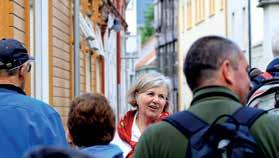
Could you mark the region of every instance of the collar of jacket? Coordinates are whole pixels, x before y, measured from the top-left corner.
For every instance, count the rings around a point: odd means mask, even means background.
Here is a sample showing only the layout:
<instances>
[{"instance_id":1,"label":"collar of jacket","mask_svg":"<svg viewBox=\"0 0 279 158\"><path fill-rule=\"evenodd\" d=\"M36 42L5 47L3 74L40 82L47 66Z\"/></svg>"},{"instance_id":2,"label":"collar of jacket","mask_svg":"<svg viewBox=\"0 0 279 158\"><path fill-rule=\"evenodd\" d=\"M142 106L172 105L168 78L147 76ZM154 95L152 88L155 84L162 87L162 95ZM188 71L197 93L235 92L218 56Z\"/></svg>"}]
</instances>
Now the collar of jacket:
<instances>
[{"instance_id":1,"label":"collar of jacket","mask_svg":"<svg viewBox=\"0 0 279 158\"><path fill-rule=\"evenodd\" d=\"M191 103L191 107L192 106L201 100L210 98L211 97L223 97L228 98L235 101L240 102L239 97L229 89L225 87L221 86L205 86L207 87L202 87L194 90L193 93L194 94L193 99Z\"/></svg>"},{"instance_id":2,"label":"collar of jacket","mask_svg":"<svg viewBox=\"0 0 279 158\"><path fill-rule=\"evenodd\" d=\"M27 94L20 88L14 85L10 84L0 84L0 89L4 89L17 92L17 93L25 95Z\"/></svg>"}]
</instances>

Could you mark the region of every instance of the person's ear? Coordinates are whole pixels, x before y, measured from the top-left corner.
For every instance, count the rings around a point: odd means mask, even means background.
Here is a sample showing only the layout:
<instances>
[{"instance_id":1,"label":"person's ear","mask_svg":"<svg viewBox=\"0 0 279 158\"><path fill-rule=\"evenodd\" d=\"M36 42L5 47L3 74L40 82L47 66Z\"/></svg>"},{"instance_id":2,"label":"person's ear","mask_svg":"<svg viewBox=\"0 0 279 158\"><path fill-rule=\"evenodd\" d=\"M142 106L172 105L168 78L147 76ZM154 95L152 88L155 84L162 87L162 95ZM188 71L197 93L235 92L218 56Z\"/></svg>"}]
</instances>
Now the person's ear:
<instances>
[{"instance_id":1,"label":"person's ear","mask_svg":"<svg viewBox=\"0 0 279 158\"><path fill-rule=\"evenodd\" d=\"M221 67L220 67L223 78L225 82L229 85L233 85L234 83L234 75L232 66L230 62L228 61L230 60L225 60L221 65Z\"/></svg>"},{"instance_id":2,"label":"person's ear","mask_svg":"<svg viewBox=\"0 0 279 158\"><path fill-rule=\"evenodd\" d=\"M28 71L28 63L26 63L22 65L19 69L19 74L18 72L19 76L20 79L24 79L25 77L25 75Z\"/></svg>"}]
</instances>

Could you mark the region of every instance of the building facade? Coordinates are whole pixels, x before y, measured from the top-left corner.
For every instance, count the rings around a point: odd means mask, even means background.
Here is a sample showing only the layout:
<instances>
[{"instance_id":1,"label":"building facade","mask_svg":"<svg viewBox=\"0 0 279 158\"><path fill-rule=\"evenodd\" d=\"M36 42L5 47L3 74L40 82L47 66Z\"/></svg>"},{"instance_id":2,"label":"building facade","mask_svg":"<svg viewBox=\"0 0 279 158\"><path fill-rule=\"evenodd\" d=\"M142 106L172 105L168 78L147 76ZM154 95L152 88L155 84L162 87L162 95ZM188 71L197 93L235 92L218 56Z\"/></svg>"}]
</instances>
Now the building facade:
<instances>
[{"instance_id":1,"label":"building facade","mask_svg":"<svg viewBox=\"0 0 279 158\"><path fill-rule=\"evenodd\" d=\"M178 5L178 50L178 99L179 111L189 107L192 99L192 93L187 84L183 71L183 63L187 52L192 43L200 37L207 35L217 35L225 37L227 36L227 19L226 15L227 13L226 4L226 0L179 0Z\"/></svg>"},{"instance_id":2,"label":"building facade","mask_svg":"<svg viewBox=\"0 0 279 158\"><path fill-rule=\"evenodd\" d=\"M146 73L154 72L158 72L158 68L156 58L156 49L157 40L155 36L154 35L150 37L148 41L145 42L142 46L141 50L141 54L142 54L137 61L136 60L135 67L136 75L137 77Z\"/></svg>"},{"instance_id":3,"label":"building facade","mask_svg":"<svg viewBox=\"0 0 279 158\"><path fill-rule=\"evenodd\" d=\"M266 65L273 59L272 52L272 37L279 34L279 25L278 20L273 19L279 15L279 0L240 1L218 0L179 0L179 34L178 38L179 40L179 50L178 54L179 58L178 74L179 78L179 105L183 105L179 109L187 108L189 105L192 98L192 94L188 87L183 75L183 62L190 45L198 38L205 35L217 35L226 37L237 43L252 67L257 67L264 71L265 71Z\"/></svg>"},{"instance_id":4,"label":"building facade","mask_svg":"<svg viewBox=\"0 0 279 158\"><path fill-rule=\"evenodd\" d=\"M154 11L155 12L154 17L154 26L156 31L155 35L157 39L156 52L158 67L159 71L170 78L172 83L172 98L171 98L173 106L173 111L178 111L178 95L177 72L177 54L178 50L177 46L177 16L178 0L157 0L153 3L155 4Z\"/></svg>"},{"instance_id":5,"label":"building facade","mask_svg":"<svg viewBox=\"0 0 279 158\"><path fill-rule=\"evenodd\" d=\"M272 17L277 17L279 14L279 1L260 0L258 1L252 1L251 0L249 4L248 1L238 1L236 2L228 1L227 14L228 23L227 27L228 31L228 37L237 43L240 47L244 53L247 59L250 63L251 67L257 67L264 71L265 71L267 64L273 59L272 50L272 40L273 36L278 36L279 30L279 22Z\"/></svg>"},{"instance_id":6,"label":"building facade","mask_svg":"<svg viewBox=\"0 0 279 158\"><path fill-rule=\"evenodd\" d=\"M127 92L131 86L135 81L136 77L136 70L135 66L142 54L141 47L142 49L141 43L141 39L139 30L142 25L143 27L145 16L144 18L144 13L146 10L148 5L152 4L154 0L129 0L127 4L125 15L125 19L128 25L128 28L124 36L125 36L125 50L122 54L121 60L122 64L121 70L122 74L121 87L121 98L124 98L121 102L121 106L120 113L123 114L128 110L129 110L133 107L128 104L126 97Z\"/></svg>"},{"instance_id":7,"label":"building facade","mask_svg":"<svg viewBox=\"0 0 279 158\"><path fill-rule=\"evenodd\" d=\"M121 46L124 42L121 37L127 26L123 15L125 7L126 1L85 0L81 0L76 3L75 1L61 0L40 1L28 0L20 0L14 1L4 0L0 5L1 19L0 38L15 38L22 42L29 51L31 55L35 57L34 68L27 83L26 88L27 93L36 98L44 101L52 105L60 114L64 122L66 121L71 100L75 97L74 90L75 85L79 85L79 94L90 92L97 92L105 94L110 101L112 107L117 114L118 110L117 89L120 72L118 73L120 54L123 50ZM74 46L75 38L75 26L79 29L79 35L78 52L75 52ZM79 81L74 80L75 66L79 66ZM79 53L79 65L75 65L74 61L75 59L74 53ZM79 20L77 27L74 22L74 16ZM78 13L73 9L78 6ZM109 62L114 64L112 67Z\"/></svg>"},{"instance_id":8,"label":"building facade","mask_svg":"<svg viewBox=\"0 0 279 158\"><path fill-rule=\"evenodd\" d=\"M262 42L263 40L263 51L264 57L262 61L264 69L262 70L265 70L265 68L269 62L273 59L272 50L272 40L274 36L278 36L279 34L279 21L274 19L274 17L278 17L279 15L279 0L259 0L258 8L259 7L263 9L263 33L264 31Z\"/></svg>"},{"instance_id":9,"label":"building facade","mask_svg":"<svg viewBox=\"0 0 279 158\"><path fill-rule=\"evenodd\" d=\"M250 7L248 1L239 1L235 3L228 1L227 8L227 24L228 22L227 28L228 32L227 37L237 43L252 67L257 67L263 69L265 64L264 64L263 60L267 55L263 55L263 33L264 35L263 28L263 9L258 7L257 8L258 2L256 1L251 1ZM248 20L250 15L250 21Z\"/></svg>"}]
</instances>

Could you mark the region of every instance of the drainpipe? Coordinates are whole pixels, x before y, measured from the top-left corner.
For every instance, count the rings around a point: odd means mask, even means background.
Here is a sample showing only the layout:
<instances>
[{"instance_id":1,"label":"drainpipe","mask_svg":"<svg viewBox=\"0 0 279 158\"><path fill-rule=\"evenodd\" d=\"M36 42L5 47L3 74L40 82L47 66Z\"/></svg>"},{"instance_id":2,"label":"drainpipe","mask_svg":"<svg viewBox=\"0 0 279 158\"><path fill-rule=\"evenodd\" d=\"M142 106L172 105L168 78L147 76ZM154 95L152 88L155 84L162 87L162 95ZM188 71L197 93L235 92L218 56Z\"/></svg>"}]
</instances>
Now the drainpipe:
<instances>
[{"instance_id":1,"label":"drainpipe","mask_svg":"<svg viewBox=\"0 0 279 158\"><path fill-rule=\"evenodd\" d=\"M251 12L251 0L248 0L248 46L249 60L249 65L250 69L252 66L252 61L251 46L251 40L252 42L251 33L251 15L252 17Z\"/></svg>"},{"instance_id":2,"label":"drainpipe","mask_svg":"<svg viewBox=\"0 0 279 158\"><path fill-rule=\"evenodd\" d=\"M80 0L74 0L74 96L76 96L80 95L80 50L79 46L80 42L79 23L79 12L80 6L79 8L80 2Z\"/></svg>"}]
</instances>

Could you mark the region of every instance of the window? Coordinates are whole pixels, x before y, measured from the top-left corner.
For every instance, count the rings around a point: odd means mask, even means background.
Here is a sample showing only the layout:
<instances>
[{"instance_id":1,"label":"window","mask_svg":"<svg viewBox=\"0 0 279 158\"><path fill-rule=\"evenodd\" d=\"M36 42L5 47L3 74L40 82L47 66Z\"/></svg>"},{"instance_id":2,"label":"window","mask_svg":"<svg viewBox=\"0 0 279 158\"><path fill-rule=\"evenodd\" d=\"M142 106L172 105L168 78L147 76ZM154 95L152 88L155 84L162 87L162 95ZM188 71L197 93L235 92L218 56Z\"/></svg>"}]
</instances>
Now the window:
<instances>
[{"instance_id":1,"label":"window","mask_svg":"<svg viewBox=\"0 0 279 158\"><path fill-rule=\"evenodd\" d=\"M86 74L85 79L86 77L86 85L85 90L86 92L90 92L91 90L91 76L92 78L91 71L91 66L92 62L91 61L92 57L91 56L91 52L86 52L86 65L85 69L86 73L84 74Z\"/></svg>"},{"instance_id":2,"label":"window","mask_svg":"<svg viewBox=\"0 0 279 158\"><path fill-rule=\"evenodd\" d=\"M201 8L201 20L204 20L205 18L205 0L200 0Z\"/></svg>"},{"instance_id":3,"label":"window","mask_svg":"<svg viewBox=\"0 0 279 158\"><path fill-rule=\"evenodd\" d=\"M159 2L158 5L158 26L161 26L162 22L162 3Z\"/></svg>"},{"instance_id":4,"label":"window","mask_svg":"<svg viewBox=\"0 0 279 158\"><path fill-rule=\"evenodd\" d=\"M187 29L190 29L192 26L193 25L192 20L192 4L191 0L187 0Z\"/></svg>"},{"instance_id":5,"label":"window","mask_svg":"<svg viewBox=\"0 0 279 158\"><path fill-rule=\"evenodd\" d=\"M134 8L134 2L135 1L131 0L128 2L127 9L128 10L133 10Z\"/></svg>"},{"instance_id":6,"label":"window","mask_svg":"<svg viewBox=\"0 0 279 158\"><path fill-rule=\"evenodd\" d=\"M195 2L196 6L195 4L196 8L195 6L196 11L195 9L196 17L196 24L199 24L200 23L204 20L205 16L205 1L203 0L195 0L196 4Z\"/></svg>"},{"instance_id":7,"label":"window","mask_svg":"<svg viewBox=\"0 0 279 158\"><path fill-rule=\"evenodd\" d=\"M209 6L210 7L209 10L209 15L212 16L215 14L215 0L210 0L209 3L210 3Z\"/></svg>"}]
</instances>

